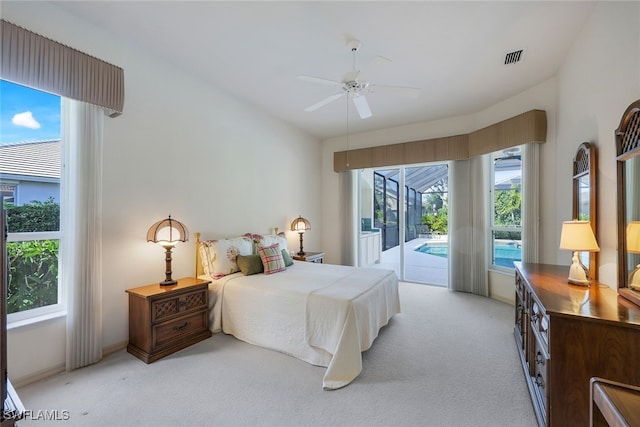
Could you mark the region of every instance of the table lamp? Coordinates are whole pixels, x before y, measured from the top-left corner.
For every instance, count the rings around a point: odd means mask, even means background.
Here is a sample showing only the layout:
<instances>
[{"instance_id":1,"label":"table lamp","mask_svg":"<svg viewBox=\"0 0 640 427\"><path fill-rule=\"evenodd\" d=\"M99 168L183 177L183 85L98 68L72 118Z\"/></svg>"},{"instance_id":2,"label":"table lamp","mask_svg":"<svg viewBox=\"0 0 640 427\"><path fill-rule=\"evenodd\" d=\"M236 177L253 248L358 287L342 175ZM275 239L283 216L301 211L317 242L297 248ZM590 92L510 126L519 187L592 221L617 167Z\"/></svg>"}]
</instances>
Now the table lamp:
<instances>
[{"instance_id":1,"label":"table lamp","mask_svg":"<svg viewBox=\"0 0 640 427\"><path fill-rule=\"evenodd\" d=\"M152 225L147 232L147 242L160 243L165 249L165 280L159 283L162 286L169 286L174 285L178 282L172 279L171 262L172 261L171 252L177 242L184 242L188 241L188 231L185 225L174 219L169 215L167 219L160 220Z\"/></svg>"},{"instance_id":2,"label":"table lamp","mask_svg":"<svg viewBox=\"0 0 640 427\"><path fill-rule=\"evenodd\" d=\"M640 254L640 221L630 221L626 230L626 249L628 254ZM636 291L640 291L640 264L638 264L630 274L628 284L628 288Z\"/></svg>"},{"instance_id":3,"label":"table lamp","mask_svg":"<svg viewBox=\"0 0 640 427\"><path fill-rule=\"evenodd\" d=\"M587 276L587 271L585 266L581 263L578 252L584 251L591 252L598 252L600 249L598 245L589 221L567 221L563 222L560 241L560 249L573 250L572 262L567 283L584 286L590 286L590 282Z\"/></svg>"},{"instance_id":4,"label":"table lamp","mask_svg":"<svg viewBox=\"0 0 640 427\"><path fill-rule=\"evenodd\" d=\"M301 216L293 220L291 224L291 230L299 233L300 245L300 250L297 254L301 256L305 256L305 252L303 250L303 236L304 232L311 229L310 222L306 219Z\"/></svg>"}]
</instances>

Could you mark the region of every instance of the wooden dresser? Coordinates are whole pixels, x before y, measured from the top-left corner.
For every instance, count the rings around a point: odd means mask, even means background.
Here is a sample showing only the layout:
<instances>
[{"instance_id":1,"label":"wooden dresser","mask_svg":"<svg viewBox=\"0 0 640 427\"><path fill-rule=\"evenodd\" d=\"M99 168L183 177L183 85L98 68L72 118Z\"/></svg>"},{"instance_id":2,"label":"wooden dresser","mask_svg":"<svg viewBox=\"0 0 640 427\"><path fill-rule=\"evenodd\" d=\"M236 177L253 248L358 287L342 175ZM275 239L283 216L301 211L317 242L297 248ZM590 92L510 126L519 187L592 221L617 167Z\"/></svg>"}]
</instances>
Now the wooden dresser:
<instances>
[{"instance_id":1,"label":"wooden dresser","mask_svg":"<svg viewBox=\"0 0 640 427\"><path fill-rule=\"evenodd\" d=\"M514 335L539 426L588 426L590 413L590 377L598 377L633 385L640 386L640 308L619 297L614 289L594 281L590 287L575 286L567 283L569 267L561 266L516 262L515 287L516 302Z\"/></svg>"}]
</instances>

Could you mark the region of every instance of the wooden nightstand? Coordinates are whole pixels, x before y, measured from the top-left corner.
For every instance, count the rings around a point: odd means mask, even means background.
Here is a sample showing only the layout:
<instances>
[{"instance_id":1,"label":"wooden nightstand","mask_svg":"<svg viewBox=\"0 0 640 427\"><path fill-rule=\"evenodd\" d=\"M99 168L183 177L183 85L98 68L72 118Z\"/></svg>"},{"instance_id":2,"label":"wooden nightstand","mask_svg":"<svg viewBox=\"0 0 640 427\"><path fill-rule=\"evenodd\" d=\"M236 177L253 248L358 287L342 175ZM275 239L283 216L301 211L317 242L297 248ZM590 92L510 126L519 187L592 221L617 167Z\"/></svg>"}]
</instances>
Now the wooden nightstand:
<instances>
[{"instance_id":1,"label":"wooden nightstand","mask_svg":"<svg viewBox=\"0 0 640 427\"><path fill-rule=\"evenodd\" d=\"M208 305L208 284L211 282L194 278L181 278L174 286L163 286L155 284L130 289L126 291L129 295L129 343L127 347L127 351L145 362L150 363L211 336L209 328Z\"/></svg>"},{"instance_id":2,"label":"wooden nightstand","mask_svg":"<svg viewBox=\"0 0 640 427\"><path fill-rule=\"evenodd\" d=\"M295 260L317 263L323 263L323 259L326 253L322 252L305 252L305 255L300 255L296 254L291 257Z\"/></svg>"}]
</instances>

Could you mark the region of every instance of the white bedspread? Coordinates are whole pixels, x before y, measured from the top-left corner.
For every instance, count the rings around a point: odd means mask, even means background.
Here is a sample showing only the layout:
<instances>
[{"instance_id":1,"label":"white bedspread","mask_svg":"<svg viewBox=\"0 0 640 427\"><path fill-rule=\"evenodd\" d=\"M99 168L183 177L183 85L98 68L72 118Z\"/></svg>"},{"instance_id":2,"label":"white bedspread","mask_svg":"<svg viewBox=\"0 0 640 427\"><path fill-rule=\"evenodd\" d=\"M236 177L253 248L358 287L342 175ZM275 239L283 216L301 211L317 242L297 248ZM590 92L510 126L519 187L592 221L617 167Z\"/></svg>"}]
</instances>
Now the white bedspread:
<instances>
[{"instance_id":1,"label":"white bedspread","mask_svg":"<svg viewBox=\"0 0 640 427\"><path fill-rule=\"evenodd\" d=\"M343 387L356 378L362 370L361 352L370 348L379 331L393 315L400 312L397 277L393 271L373 268L358 268L325 264L297 262L285 271L271 275L262 274L247 276L237 273L212 282L210 291L212 329L215 333L221 330L249 343L283 352L315 365L327 367L323 380L323 387L328 390Z\"/></svg>"}]
</instances>

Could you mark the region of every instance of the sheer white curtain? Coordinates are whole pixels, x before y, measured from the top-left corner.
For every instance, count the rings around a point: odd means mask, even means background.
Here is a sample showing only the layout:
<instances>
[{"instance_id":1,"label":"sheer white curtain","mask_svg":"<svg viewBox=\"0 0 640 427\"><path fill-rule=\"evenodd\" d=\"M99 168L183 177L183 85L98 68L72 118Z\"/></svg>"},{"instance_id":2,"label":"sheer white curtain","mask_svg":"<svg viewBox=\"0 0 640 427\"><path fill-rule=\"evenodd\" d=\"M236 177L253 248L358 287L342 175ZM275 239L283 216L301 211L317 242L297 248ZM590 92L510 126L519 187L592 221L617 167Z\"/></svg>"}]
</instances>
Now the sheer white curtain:
<instances>
[{"instance_id":1,"label":"sheer white curtain","mask_svg":"<svg viewBox=\"0 0 640 427\"><path fill-rule=\"evenodd\" d=\"M340 222L342 226L341 234L342 238L342 255L341 260L343 265L357 266L357 252L358 248L357 243L358 224L359 220L358 216L357 195L357 185L358 179L355 171L350 170L339 173L340 187L340 200L343 208L341 213L342 217Z\"/></svg>"},{"instance_id":2,"label":"sheer white curtain","mask_svg":"<svg viewBox=\"0 0 640 427\"><path fill-rule=\"evenodd\" d=\"M488 296L488 269L486 235L486 208L488 201L487 181L488 165L485 156L479 156L471 159L451 161L449 169L449 237L450 241L449 272L449 290L462 291L484 296Z\"/></svg>"},{"instance_id":3,"label":"sheer white curtain","mask_svg":"<svg viewBox=\"0 0 640 427\"><path fill-rule=\"evenodd\" d=\"M523 157L522 158L522 198L523 202L522 213L522 225L523 223L522 236L523 243L522 252L522 261L538 263L539 259L539 222L540 224L539 211L539 144L535 143L529 143L522 146Z\"/></svg>"},{"instance_id":4,"label":"sheer white curtain","mask_svg":"<svg viewBox=\"0 0 640 427\"><path fill-rule=\"evenodd\" d=\"M62 107L63 117L62 124L63 158L61 194L62 201L61 222L62 233L60 271L61 279L66 291L67 315L66 368L70 370L97 362L102 356L102 271L101 258L102 236L102 153L103 127L105 111L100 107L63 97Z\"/></svg>"}]
</instances>

